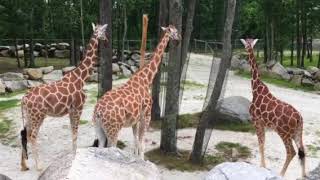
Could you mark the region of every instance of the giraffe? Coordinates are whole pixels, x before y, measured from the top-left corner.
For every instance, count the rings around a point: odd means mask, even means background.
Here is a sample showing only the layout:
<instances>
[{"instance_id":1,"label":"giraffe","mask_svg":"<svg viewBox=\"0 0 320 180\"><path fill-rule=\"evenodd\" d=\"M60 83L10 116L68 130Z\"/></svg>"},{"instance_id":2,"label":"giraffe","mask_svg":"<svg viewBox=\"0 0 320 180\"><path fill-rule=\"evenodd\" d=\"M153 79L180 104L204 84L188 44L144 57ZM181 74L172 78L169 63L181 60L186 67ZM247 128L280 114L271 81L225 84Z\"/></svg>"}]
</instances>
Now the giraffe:
<instances>
[{"instance_id":1,"label":"giraffe","mask_svg":"<svg viewBox=\"0 0 320 180\"><path fill-rule=\"evenodd\" d=\"M302 169L302 176L306 176L305 167L305 153L302 136L303 136L303 119L299 112L292 106L280 100L273 96L268 88L260 79L260 75L258 71L258 67L255 59L254 54L253 48L257 41L257 39L253 40L254 39L241 39L241 41L244 45L247 51L249 58L249 63L251 67L251 73L252 77L251 82L253 98L249 110L250 114L254 125L256 129L256 133L258 137L259 148L261 159L261 166L266 168L264 152L265 134L265 128L270 128L277 132L284 144L286 149L286 159L280 174L283 177L293 157L297 154L293 146L293 140L298 148L298 154L300 161Z\"/></svg>"},{"instance_id":2,"label":"giraffe","mask_svg":"<svg viewBox=\"0 0 320 180\"><path fill-rule=\"evenodd\" d=\"M85 82L89 77L93 70L93 68L97 61L98 44L98 40L107 40L105 32L107 24L101 26L92 24L94 32L88 44L84 58L78 67L64 75L61 80L48 84L32 88L24 95L21 101L21 107L23 123L24 128L21 132L22 151L21 156L21 170L25 171L29 169L26 163L26 159L28 159L27 148L27 142L31 141L32 152L35 162L37 170L41 171L41 166L38 159L38 151L36 139L41 125L46 116L59 117L69 114L72 134L72 144L73 152L75 152L77 147L77 135L79 122L86 96L83 89Z\"/></svg>"},{"instance_id":3,"label":"giraffe","mask_svg":"<svg viewBox=\"0 0 320 180\"><path fill-rule=\"evenodd\" d=\"M117 89L106 92L98 101L94 110L93 121L98 139L98 144L96 139L94 145L99 145L100 148L106 145L108 147L117 145L118 134L122 127L132 127L135 145L134 154L140 156L143 160L144 156L144 143L143 138L145 132L149 126L151 115L152 98L150 94L150 87L161 63L162 57L165 50L170 39L178 41L182 38L175 27L171 25L161 29L164 31L164 35L156 48L150 63L141 68L123 85Z\"/></svg>"}]
</instances>

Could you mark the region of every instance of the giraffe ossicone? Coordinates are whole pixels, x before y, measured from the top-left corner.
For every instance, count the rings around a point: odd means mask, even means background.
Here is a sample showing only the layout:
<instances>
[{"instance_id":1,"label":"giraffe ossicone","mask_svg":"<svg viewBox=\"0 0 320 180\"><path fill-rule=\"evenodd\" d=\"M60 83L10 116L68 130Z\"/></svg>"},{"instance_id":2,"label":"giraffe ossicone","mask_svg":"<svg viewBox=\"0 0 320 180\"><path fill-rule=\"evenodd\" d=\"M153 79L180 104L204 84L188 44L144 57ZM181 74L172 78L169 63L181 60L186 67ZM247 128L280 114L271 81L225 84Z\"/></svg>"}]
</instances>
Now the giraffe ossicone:
<instances>
[{"instance_id":1,"label":"giraffe ossicone","mask_svg":"<svg viewBox=\"0 0 320 180\"><path fill-rule=\"evenodd\" d=\"M72 133L72 145L74 153L77 147L77 138L79 122L86 96L83 87L86 81L92 73L97 60L98 44L99 40L106 40L106 36L105 32L107 25L96 25L93 34L88 44L84 58L78 66L78 67L64 75L61 80L51 83L32 88L24 95L21 101L21 106L23 125L23 129L21 132L21 144L22 148L21 157L21 170L24 171L29 169L26 164L26 160L28 157L27 146L27 142L31 142L32 152L37 169L41 171L41 167L38 156L38 151L37 138L40 127L46 116L60 117L69 114Z\"/></svg>"},{"instance_id":2,"label":"giraffe ossicone","mask_svg":"<svg viewBox=\"0 0 320 180\"><path fill-rule=\"evenodd\" d=\"M134 154L139 155L143 160L144 156L144 135L149 125L151 117L152 98L150 94L150 87L161 63L162 57L170 39L179 41L181 38L180 34L174 26L170 25L169 27L163 28L164 34L161 40L155 50L151 61L139 70L123 85L117 89L114 89L105 93L98 101L95 107L93 117L93 122L98 140L95 144L103 148L107 143L107 147L116 146L119 132L123 127L132 127L135 145Z\"/></svg>"},{"instance_id":3,"label":"giraffe ossicone","mask_svg":"<svg viewBox=\"0 0 320 180\"><path fill-rule=\"evenodd\" d=\"M273 96L266 85L260 80L260 76L254 54L253 48L257 40L250 39L244 40L242 39L241 41L244 45L248 53L248 57L251 68L251 74L252 76L251 83L253 98L249 110L253 123L256 129L256 133L258 137L259 148L261 164L262 167L266 167L265 160L264 152L265 136L265 128L270 128L277 132L284 144L286 149L286 160L280 173L283 177L291 161L296 154L296 152L293 146L294 141L298 149L298 154L301 164L302 176L306 176L305 167L305 152L303 142L303 119L299 112L295 108L289 104L282 101Z\"/></svg>"}]
</instances>

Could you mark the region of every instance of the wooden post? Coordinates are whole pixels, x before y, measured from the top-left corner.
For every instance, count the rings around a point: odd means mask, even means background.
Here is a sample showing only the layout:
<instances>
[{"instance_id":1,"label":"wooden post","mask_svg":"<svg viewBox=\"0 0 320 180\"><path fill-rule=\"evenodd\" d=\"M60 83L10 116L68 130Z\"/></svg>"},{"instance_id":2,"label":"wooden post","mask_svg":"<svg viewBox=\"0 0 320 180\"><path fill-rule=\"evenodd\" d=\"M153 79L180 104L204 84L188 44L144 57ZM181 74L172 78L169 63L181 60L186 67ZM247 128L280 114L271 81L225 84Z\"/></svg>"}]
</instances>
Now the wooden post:
<instances>
[{"instance_id":1,"label":"wooden post","mask_svg":"<svg viewBox=\"0 0 320 180\"><path fill-rule=\"evenodd\" d=\"M141 58L140 59L140 68L143 67L145 59L144 60L145 55L146 43L147 37L148 21L148 17L145 13L143 16L143 24L142 39L140 51Z\"/></svg>"}]
</instances>

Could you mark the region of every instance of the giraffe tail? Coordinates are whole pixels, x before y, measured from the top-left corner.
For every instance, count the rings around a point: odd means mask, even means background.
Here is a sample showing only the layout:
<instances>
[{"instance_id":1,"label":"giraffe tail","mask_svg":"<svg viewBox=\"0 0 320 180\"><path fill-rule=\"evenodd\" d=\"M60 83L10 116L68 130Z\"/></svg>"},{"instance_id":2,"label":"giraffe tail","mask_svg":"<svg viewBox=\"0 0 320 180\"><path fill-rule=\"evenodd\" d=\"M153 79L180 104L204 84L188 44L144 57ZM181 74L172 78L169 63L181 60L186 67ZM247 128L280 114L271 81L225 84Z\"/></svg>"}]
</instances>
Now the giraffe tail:
<instances>
[{"instance_id":1,"label":"giraffe tail","mask_svg":"<svg viewBox=\"0 0 320 180\"><path fill-rule=\"evenodd\" d=\"M21 106L21 110L23 125L23 131L22 129L20 133L21 137L22 153L23 156L27 159L28 159L27 142L27 129L25 123L24 109L24 105L23 100L24 102L24 96L22 99Z\"/></svg>"}]
</instances>

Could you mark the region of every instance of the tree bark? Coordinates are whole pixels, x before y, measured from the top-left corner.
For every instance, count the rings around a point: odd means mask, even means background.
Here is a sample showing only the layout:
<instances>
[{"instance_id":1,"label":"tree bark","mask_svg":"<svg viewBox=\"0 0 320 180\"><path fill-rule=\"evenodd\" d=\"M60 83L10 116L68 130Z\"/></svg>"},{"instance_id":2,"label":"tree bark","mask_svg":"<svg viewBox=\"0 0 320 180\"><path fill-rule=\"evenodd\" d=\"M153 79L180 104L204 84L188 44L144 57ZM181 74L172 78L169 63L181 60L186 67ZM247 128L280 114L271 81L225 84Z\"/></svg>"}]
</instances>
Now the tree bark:
<instances>
[{"instance_id":1,"label":"tree bark","mask_svg":"<svg viewBox=\"0 0 320 180\"><path fill-rule=\"evenodd\" d=\"M305 5L302 1L301 6L302 4L301 10L302 8L302 17L301 21L302 19L301 25L302 23L302 54L300 64L301 62L301 67L304 67L305 57L306 52L307 36L307 29L306 31L307 26L306 19L307 21L306 17L307 19L306 14Z\"/></svg>"},{"instance_id":2,"label":"tree bark","mask_svg":"<svg viewBox=\"0 0 320 180\"><path fill-rule=\"evenodd\" d=\"M19 60L18 49L18 42L16 37L15 40L15 51L17 63L17 67L20 68L21 68L20 59Z\"/></svg>"},{"instance_id":3,"label":"tree bark","mask_svg":"<svg viewBox=\"0 0 320 180\"><path fill-rule=\"evenodd\" d=\"M161 132L161 136L160 149L164 152L177 153L177 137L176 130L179 108L179 93L180 89L181 63L181 42L177 45L173 44L173 42L170 42L168 69L168 77L166 95L165 116L162 123ZM182 27L182 0L169 0L169 23L175 26L179 33L181 33Z\"/></svg>"},{"instance_id":4,"label":"tree bark","mask_svg":"<svg viewBox=\"0 0 320 180\"><path fill-rule=\"evenodd\" d=\"M161 111L159 103L160 86L161 74L161 66L159 66L159 69L153 81L152 94L153 103L152 105L151 120L160 120L160 115ZM160 27L163 26L167 26L168 20L169 1L167 0L163 0L159 1L159 18L158 37L162 37L162 31Z\"/></svg>"},{"instance_id":5,"label":"tree bark","mask_svg":"<svg viewBox=\"0 0 320 180\"><path fill-rule=\"evenodd\" d=\"M301 64L300 63L301 53L300 55L301 51L301 43L300 26L300 0L296 0L296 31L297 35L296 36L297 40L296 45L297 43L296 47L297 46L296 50L297 52L296 54L297 58L296 56L297 62L297 67L300 67Z\"/></svg>"},{"instance_id":6,"label":"tree bark","mask_svg":"<svg viewBox=\"0 0 320 180\"><path fill-rule=\"evenodd\" d=\"M72 66L76 66L75 55L75 43L73 35L71 35L71 39L70 54L70 63L68 63Z\"/></svg>"},{"instance_id":7,"label":"tree bark","mask_svg":"<svg viewBox=\"0 0 320 180\"><path fill-rule=\"evenodd\" d=\"M26 53L27 55L26 45L25 45L26 43L25 38L25 34L23 37L23 47L24 61L24 67L27 68L28 66L28 59Z\"/></svg>"},{"instance_id":8,"label":"tree bark","mask_svg":"<svg viewBox=\"0 0 320 180\"><path fill-rule=\"evenodd\" d=\"M199 122L196 133L192 152L190 158L191 162L196 163L201 163L206 150L207 144L203 144L206 129L210 123L212 125L215 115L215 111L216 105L221 94L226 74L231 62L232 52L231 37L232 33L232 29L235 12L236 0L228 0L227 15L224 28L223 43L223 55L219 67L219 71L217 77L210 100L208 105L204 111Z\"/></svg>"},{"instance_id":9,"label":"tree bark","mask_svg":"<svg viewBox=\"0 0 320 180\"><path fill-rule=\"evenodd\" d=\"M108 24L107 28L106 33L108 37L108 42L99 40L99 73L99 84L98 97L102 96L105 92L112 89L112 60L111 62L112 56L112 0L100 0L99 3L99 20L100 24Z\"/></svg>"},{"instance_id":10,"label":"tree bark","mask_svg":"<svg viewBox=\"0 0 320 180\"><path fill-rule=\"evenodd\" d=\"M121 61L124 61L124 56L125 42L127 35L127 19L126 6L124 2L123 13L124 18L123 20L124 28L122 42L121 58Z\"/></svg>"},{"instance_id":11,"label":"tree bark","mask_svg":"<svg viewBox=\"0 0 320 180\"><path fill-rule=\"evenodd\" d=\"M142 19L143 25L141 45L140 52L141 57L140 60L140 68L144 66L145 62L145 56L146 44L147 38L148 22L148 18L147 14L144 14Z\"/></svg>"},{"instance_id":12,"label":"tree bark","mask_svg":"<svg viewBox=\"0 0 320 180\"><path fill-rule=\"evenodd\" d=\"M30 60L29 67L31 68L35 67L34 55L33 50L33 14L34 10L33 7L31 11L30 22L31 20L31 24L30 28L31 26L30 35L31 33L30 37L31 36L29 45L30 47L29 46L30 50L29 48L30 52L29 50L30 56Z\"/></svg>"},{"instance_id":13,"label":"tree bark","mask_svg":"<svg viewBox=\"0 0 320 180\"><path fill-rule=\"evenodd\" d=\"M293 58L294 54L294 33L292 32L291 43L291 45L290 49L291 47L290 61L290 65L293 66L294 56Z\"/></svg>"}]
</instances>

